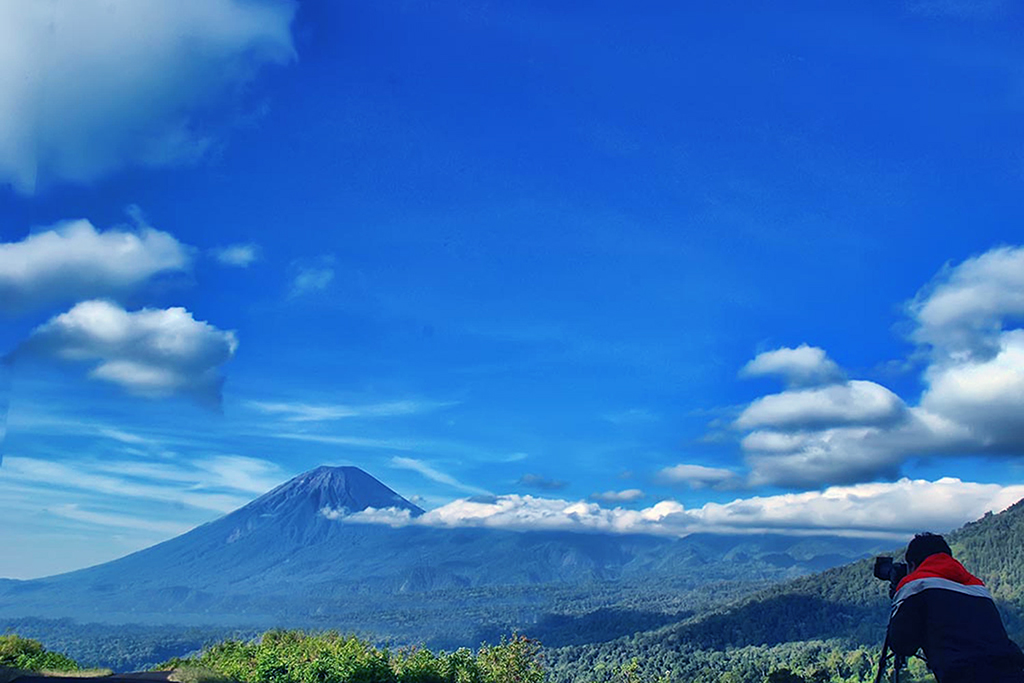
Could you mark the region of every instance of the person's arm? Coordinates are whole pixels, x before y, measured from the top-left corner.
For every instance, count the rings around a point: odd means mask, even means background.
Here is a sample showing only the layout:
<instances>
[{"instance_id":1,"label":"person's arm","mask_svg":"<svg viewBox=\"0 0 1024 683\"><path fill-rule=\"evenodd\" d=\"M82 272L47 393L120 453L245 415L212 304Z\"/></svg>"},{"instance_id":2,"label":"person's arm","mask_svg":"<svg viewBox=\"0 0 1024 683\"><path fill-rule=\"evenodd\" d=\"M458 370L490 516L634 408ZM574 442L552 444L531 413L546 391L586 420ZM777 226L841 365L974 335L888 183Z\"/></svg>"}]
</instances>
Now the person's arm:
<instances>
[{"instance_id":1,"label":"person's arm","mask_svg":"<svg viewBox=\"0 0 1024 683\"><path fill-rule=\"evenodd\" d=\"M901 602L890 619L888 635L890 649L898 655L908 657L916 653L925 644L925 629L923 595L917 594L909 597Z\"/></svg>"}]
</instances>

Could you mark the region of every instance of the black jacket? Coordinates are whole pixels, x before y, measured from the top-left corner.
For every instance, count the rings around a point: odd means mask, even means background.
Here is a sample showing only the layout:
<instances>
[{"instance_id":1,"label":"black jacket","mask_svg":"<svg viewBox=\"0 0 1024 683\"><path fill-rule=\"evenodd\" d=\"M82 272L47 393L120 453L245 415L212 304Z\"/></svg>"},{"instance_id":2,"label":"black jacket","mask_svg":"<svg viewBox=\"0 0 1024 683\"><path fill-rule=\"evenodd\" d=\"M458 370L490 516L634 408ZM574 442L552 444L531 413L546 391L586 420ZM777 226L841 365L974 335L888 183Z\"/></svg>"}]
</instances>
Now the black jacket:
<instances>
[{"instance_id":1,"label":"black jacket","mask_svg":"<svg viewBox=\"0 0 1024 683\"><path fill-rule=\"evenodd\" d=\"M889 643L894 653L905 656L913 655L919 649L923 650L929 666L940 683L1024 683L1024 655L1019 647L1009 639L992 598L984 584L949 555L940 553L927 557L916 570L901 582L894 596L889 627Z\"/></svg>"}]
</instances>

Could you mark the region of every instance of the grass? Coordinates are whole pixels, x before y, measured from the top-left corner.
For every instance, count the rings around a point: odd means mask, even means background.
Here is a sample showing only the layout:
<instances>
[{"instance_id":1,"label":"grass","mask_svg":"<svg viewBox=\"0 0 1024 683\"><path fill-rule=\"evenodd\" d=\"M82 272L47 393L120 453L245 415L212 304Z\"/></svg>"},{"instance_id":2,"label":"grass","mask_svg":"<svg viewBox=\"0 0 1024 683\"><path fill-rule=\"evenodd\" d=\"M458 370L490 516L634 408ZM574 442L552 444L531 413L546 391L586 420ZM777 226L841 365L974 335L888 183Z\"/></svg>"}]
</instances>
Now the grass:
<instances>
[{"instance_id":1,"label":"grass","mask_svg":"<svg viewBox=\"0 0 1024 683\"><path fill-rule=\"evenodd\" d=\"M113 673L111 669L92 669L69 671L44 670L40 671L29 671L8 667L0 666L0 683L9 683L22 676L43 676L67 678L97 678L111 675ZM193 681L185 682L181 683L200 683L199 681L191 682Z\"/></svg>"},{"instance_id":2,"label":"grass","mask_svg":"<svg viewBox=\"0 0 1024 683\"><path fill-rule=\"evenodd\" d=\"M208 668L200 666L187 666L174 669L169 676L169 680L175 683L230 683L229 679Z\"/></svg>"}]
</instances>

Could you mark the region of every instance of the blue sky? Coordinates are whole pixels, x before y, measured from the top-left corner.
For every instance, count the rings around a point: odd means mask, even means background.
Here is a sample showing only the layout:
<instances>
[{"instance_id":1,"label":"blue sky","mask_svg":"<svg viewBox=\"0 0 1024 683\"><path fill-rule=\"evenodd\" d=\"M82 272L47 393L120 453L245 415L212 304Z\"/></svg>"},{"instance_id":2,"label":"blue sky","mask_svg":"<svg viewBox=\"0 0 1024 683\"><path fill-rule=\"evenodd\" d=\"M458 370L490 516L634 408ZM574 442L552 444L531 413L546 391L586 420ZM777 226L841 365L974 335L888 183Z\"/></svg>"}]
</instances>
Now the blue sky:
<instances>
[{"instance_id":1,"label":"blue sky","mask_svg":"<svg viewBox=\"0 0 1024 683\"><path fill-rule=\"evenodd\" d=\"M431 511L428 523L689 533L698 530L828 532L899 537L921 528L947 529L1023 497L1024 256L1020 227L1024 210L1024 49L1020 9L1010 2L875 2L839 11L810 2L622 6L618 3L161 1L6 4L0 15L0 237L0 349L7 355L0 384L9 407L0 478L1 543L0 576L30 578L110 559L201 524L319 463L358 465Z\"/></svg>"}]
</instances>

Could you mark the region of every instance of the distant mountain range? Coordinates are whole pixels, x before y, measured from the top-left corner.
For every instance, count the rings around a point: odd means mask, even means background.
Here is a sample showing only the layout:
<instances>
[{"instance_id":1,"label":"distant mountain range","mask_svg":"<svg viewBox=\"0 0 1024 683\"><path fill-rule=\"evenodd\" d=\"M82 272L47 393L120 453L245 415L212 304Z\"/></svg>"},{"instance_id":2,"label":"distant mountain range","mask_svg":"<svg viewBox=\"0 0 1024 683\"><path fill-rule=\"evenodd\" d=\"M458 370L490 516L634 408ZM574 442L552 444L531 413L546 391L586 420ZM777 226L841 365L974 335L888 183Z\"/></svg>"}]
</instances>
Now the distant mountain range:
<instances>
[{"instance_id":1,"label":"distant mountain range","mask_svg":"<svg viewBox=\"0 0 1024 683\"><path fill-rule=\"evenodd\" d=\"M778 581L864 557L877 548L877 542L831 537L789 537L782 535L695 535L679 539L652 536L544 531L523 532L478 528L391 527L350 521L347 517L368 508L400 508L417 517L424 511L366 473L355 467L320 467L299 476L228 515L168 541L108 563L57 576L28 581L0 581L0 614L6 619L20 617L71 618L83 622L243 626L250 627L291 626L332 628L444 645L478 644L480 638L513 628L546 629L571 643L582 631L600 640L660 625L724 599Z\"/></svg>"}]
</instances>

